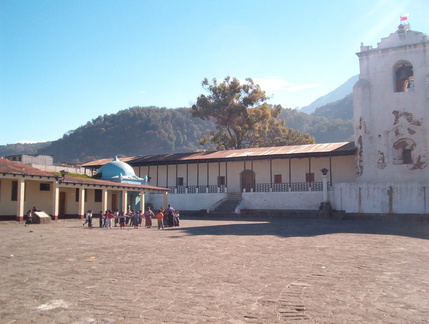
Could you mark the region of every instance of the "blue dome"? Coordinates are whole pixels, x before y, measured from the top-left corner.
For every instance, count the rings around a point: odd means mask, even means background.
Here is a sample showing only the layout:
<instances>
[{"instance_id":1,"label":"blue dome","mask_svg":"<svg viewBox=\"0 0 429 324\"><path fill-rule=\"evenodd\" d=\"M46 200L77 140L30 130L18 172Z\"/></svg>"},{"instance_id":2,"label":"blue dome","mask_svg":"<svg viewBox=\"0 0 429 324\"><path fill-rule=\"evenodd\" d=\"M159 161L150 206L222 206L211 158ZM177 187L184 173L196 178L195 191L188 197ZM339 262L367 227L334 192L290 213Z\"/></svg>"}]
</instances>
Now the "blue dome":
<instances>
[{"instance_id":1,"label":"blue dome","mask_svg":"<svg viewBox=\"0 0 429 324\"><path fill-rule=\"evenodd\" d=\"M115 156L115 158L110 162L109 162L103 166L99 169L98 174L101 173L101 179L108 180L113 178L117 178L121 176L125 178L132 177L136 177L133 169L130 165L126 163L121 161Z\"/></svg>"}]
</instances>

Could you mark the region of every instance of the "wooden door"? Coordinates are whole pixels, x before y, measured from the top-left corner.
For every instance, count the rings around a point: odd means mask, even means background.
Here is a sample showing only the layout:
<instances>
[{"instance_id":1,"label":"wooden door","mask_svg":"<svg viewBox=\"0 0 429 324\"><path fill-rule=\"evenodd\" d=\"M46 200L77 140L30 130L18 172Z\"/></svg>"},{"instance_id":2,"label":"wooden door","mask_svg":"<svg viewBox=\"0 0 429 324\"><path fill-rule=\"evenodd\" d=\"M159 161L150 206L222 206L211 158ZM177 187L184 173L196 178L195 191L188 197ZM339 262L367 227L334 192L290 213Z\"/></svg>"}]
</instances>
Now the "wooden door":
<instances>
[{"instance_id":1,"label":"wooden door","mask_svg":"<svg viewBox=\"0 0 429 324\"><path fill-rule=\"evenodd\" d=\"M64 192L60 192L59 203L59 217L64 217L66 213L66 193Z\"/></svg>"},{"instance_id":2,"label":"wooden door","mask_svg":"<svg viewBox=\"0 0 429 324\"><path fill-rule=\"evenodd\" d=\"M244 170L241 174L241 191L243 191L243 188L246 192L250 192L253 188L254 191L255 185L255 175L254 171L250 170Z\"/></svg>"}]
</instances>

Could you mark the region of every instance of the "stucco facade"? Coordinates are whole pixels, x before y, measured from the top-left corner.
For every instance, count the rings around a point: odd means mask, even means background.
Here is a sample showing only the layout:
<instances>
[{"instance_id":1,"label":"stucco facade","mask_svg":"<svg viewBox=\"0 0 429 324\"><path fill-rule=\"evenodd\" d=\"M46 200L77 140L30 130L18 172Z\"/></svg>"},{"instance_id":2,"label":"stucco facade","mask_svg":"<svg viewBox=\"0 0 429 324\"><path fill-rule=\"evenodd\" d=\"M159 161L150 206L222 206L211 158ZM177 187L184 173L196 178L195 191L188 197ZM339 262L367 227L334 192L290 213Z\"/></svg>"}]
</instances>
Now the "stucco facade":
<instances>
[{"instance_id":1,"label":"stucco facade","mask_svg":"<svg viewBox=\"0 0 429 324\"><path fill-rule=\"evenodd\" d=\"M26 212L34 207L49 214L53 220L66 217L83 218L87 210L92 210L94 214L102 210L121 208L131 206L135 209L144 209L146 193L159 192L165 207L168 189L144 185L125 184L102 180L62 176L47 172L19 163L0 158L0 219L15 219L22 221Z\"/></svg>"}]
</instances>

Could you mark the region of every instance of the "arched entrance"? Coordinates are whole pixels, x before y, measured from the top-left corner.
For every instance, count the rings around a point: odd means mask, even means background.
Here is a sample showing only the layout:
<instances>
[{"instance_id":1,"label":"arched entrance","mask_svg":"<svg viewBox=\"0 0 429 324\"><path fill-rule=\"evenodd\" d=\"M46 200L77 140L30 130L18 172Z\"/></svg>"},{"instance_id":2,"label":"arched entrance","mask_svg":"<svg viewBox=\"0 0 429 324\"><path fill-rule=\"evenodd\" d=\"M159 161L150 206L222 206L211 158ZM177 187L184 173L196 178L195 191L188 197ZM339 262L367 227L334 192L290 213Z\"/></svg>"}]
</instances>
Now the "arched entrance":
<instances>
[{"instance_id":1,"label":"arched entrance","mask_svg":"<svg viewBox=\"0 0 429 324\"><path fill-rule=\"evenodd\" d=\"M255 172L251 170L243 170L240 175L241 191L250 192L255 189Z\"/></svg>"}]
</instances>

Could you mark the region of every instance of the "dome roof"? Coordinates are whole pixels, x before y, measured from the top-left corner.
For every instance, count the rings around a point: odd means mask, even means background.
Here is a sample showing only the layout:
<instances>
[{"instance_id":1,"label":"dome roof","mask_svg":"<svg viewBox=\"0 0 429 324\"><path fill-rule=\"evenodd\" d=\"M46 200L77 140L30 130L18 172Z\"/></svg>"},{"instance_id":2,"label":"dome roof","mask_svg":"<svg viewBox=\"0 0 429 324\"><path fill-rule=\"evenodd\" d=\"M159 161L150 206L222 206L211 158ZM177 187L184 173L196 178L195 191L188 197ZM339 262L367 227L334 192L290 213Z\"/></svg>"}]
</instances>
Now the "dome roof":
<instances>
[{"instance_id":1,"label":"dome roof","mask_svg":"<svg viewBox=\"0 0 429 324\"><path fill-rule=\"evenodd\" d=\"M116 178L121 176L124 177L135 177L135 173L133 169L130 165L126 163L121 161L115 156L115 157L112 161L107 163L98 170L98 174L102 173L101 174L101 179L108 180L116 177Z\"/></svg>"}]
</instances>

